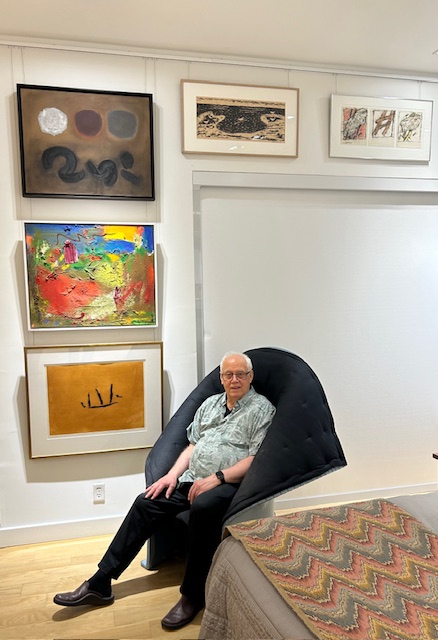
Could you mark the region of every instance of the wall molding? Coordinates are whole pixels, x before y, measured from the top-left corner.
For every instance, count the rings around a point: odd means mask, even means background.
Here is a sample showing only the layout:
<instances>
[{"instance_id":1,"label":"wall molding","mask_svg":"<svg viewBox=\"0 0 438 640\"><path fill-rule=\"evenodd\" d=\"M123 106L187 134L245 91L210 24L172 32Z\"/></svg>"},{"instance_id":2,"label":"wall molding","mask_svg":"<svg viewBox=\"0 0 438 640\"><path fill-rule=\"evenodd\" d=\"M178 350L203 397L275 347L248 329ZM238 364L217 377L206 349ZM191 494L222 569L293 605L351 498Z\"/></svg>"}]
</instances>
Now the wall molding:
<instances>
[{"instance_id":1,"label":"wall molding","mask_svg":"<svg viewBox=\"0 0 438 640\"><path fill-rule=\"evenodd\" d=\"M228 187L266 189L291 189L316 190L361 191L428 193L438 193L438 179L430 178L379 177L296 174L245 172L199 171L193 171L192 180L194 189L205 187Z\"/></svg>"},{"instance_id":2,"label":"wall molding","mask_svg":"<svg viewBox=\"0 0 438 640\"><path fill-rule=\"evenodd\" d=\"M359 68L349 68L320 65L310 65L284 60L271 60L222 55L218 56L192 52L153 50L125 45L112 45L108 43L100 45L95 43L50 39L50 41L40 38L23 38L4 35L0 34L0 46L67 51L74 51L107 55L114 55L161 60L166 60L248 67L253 67L313 73L369 77L426 82L436 84L438 80L435 74L421 75L393 72L386 70Z\"/></svg>"}]
</instances>

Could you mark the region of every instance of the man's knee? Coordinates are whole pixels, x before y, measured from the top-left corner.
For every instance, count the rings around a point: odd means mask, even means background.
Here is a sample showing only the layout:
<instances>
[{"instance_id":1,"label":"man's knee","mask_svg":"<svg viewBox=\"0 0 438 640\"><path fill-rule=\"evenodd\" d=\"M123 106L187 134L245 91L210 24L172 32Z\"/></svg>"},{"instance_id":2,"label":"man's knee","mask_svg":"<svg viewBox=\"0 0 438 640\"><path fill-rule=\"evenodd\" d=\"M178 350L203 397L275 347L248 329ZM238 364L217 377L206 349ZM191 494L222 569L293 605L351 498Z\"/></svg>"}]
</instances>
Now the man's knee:
<instances>
[{"instance_id":1,"label":"man's knee","mask_svg":"<svg viewBox=\"0 0 438 640\"><path fill-rule=\"evenodd\" d=\"M151 499L146 498L144 492L136 497L133 503L130 511L138 514L144 514L150 511L154 510Z\"/></svg>"},{"instance_id":2,"label":"man's knee","mask_svg":"<svg viewBox=\"0 0 438 640\"><path fill-rule=\"evenodd\" d=\"M133 506L139 507L143 507L147 501L147 500L145 497L145 493L141 493L136 497L134 501Z\"/></svg>"},{"instance_id":3,"label":"man's knee","mask_svg":"<svg viewBox=\"0 0 438 640\"><path fill-rule=\"evenodd\" d=\"M236 488L230 485L226 486L221 486L198 495L191 505L190 512L190 519L201 518L217 518L222 519L223 514L226 512L236 491Z\"/></svg>"},{"instance_id":4,"label":"man's knee","mask_svg":"<svg viewBox=\"0 0 438 640\"><path fill-rule=\"evenodd\" d=\"M190 512L191 516L199 514L207 513L214 508L214 502L211 498L211 496L207 495L210 492L204 492L196 497L194 501L191 503Z\"/></svg>"}]
</instances>

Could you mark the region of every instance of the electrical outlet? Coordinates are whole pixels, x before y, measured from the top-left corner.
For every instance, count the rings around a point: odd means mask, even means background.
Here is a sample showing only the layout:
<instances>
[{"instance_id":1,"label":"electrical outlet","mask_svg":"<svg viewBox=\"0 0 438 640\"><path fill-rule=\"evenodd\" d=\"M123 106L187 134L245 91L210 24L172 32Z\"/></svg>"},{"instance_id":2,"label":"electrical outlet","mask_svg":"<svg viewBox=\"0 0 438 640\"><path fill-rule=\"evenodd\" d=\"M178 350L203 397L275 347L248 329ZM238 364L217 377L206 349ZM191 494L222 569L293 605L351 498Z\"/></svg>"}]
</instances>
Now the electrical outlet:
<instances>
[{"instance_id":1,"label":"electrical outlet","mask_svg":"<svg viewBox=\"0 0 438 640\"><path fill-rule=\"evenodd\" d=\"M105 503L105 484L101 483L97 484L93 484L93 503L96 504L101 504Z\"/></svg>"}]
</instances>

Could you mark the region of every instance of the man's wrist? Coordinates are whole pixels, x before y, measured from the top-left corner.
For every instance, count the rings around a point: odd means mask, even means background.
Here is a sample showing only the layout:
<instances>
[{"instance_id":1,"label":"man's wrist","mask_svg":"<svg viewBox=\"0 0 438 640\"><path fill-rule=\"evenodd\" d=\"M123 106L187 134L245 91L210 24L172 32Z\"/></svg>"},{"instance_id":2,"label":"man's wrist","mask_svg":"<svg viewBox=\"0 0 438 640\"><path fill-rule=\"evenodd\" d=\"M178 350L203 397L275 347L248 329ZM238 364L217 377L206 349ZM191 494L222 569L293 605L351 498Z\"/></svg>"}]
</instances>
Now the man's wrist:
<instances>
[{"instance_id":1,"label":"man's wrist","mask_svg":"<svg viewBox=\"0 0 438 640\"><path fill-rule=\"evenodd\" d=\"M219 480L221 484L225 484L226 482L224 474L222 470L220 470L215 473L216 476Z\"/></svg>"}]
</instances>

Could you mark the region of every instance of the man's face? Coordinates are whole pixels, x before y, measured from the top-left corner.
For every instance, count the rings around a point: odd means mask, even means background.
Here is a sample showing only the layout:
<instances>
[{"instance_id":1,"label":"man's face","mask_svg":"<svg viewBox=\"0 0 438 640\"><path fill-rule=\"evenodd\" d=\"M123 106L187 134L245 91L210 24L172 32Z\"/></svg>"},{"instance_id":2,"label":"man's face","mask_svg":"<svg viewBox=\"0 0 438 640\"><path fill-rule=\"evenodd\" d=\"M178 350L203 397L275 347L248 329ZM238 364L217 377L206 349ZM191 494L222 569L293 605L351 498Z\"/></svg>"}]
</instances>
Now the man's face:
<instances>
[{"instance_id":1,"label":"man's face","mask_svg":"<svg viewBox=\"0 0 438 640\"><path fill-rule=\"evenodd\" d=\"M221 381L229 400L235 402L239 400L249 391L254 375L253 371L248 372L248 367L245 359L241 356L230 356L224 360L221 372ZM229 376L233 373L232 377Z\"/></svg>"}]
</instances>

